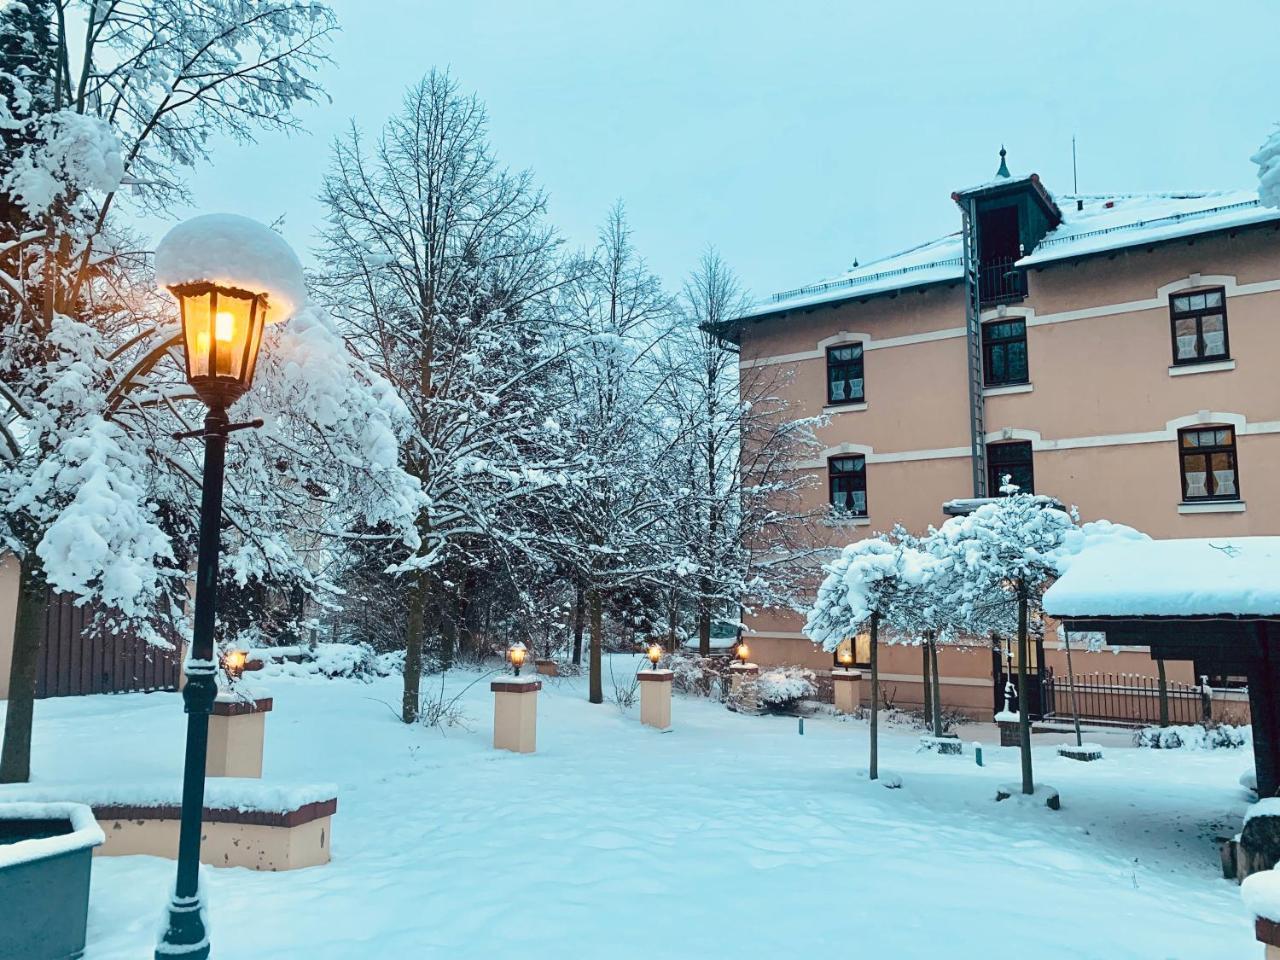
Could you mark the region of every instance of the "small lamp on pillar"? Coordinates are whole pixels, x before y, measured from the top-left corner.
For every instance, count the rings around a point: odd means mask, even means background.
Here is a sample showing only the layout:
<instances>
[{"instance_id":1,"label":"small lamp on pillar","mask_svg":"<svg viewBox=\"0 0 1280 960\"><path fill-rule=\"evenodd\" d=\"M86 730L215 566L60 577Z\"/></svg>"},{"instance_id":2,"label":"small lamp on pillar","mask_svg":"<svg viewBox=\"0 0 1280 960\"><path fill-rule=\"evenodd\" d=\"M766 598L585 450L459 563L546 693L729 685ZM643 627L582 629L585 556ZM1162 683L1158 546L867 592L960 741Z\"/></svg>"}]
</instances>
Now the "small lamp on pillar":
<instances>
[{"instance_id":1,"label":"small lamp on pillar","mask_svg":"<svg viewBox=\"0 0 1280 960\"><path fill-rule=\"evenodd\" d=\"M527 656L527 649L522 642L517 641L508 648L508 658L512 665L515 675L519 677L521 668L525 661Z\"/></svg>"},{"instance_id":2,"label":"small lamp on pillar","mask_svg":"<svg viewBox=\"0 0 1280 960\"><path fill-rule=\"evenodd\" d=\"M175 439L199 439L204 445L193 633L183 692L184 709L188 716L176 883L155 955L158 960L180 957L204 960L211 951L198 879L210 717L217 694L214 642L226 443L231 431L263 425L261 420L232 424L227 409L251 387L265 325L286 320L306 298L300 262L283 238L255 220L235 215L217 214L197 217L175 226L158 244L155 255L156 280L179 302L185 372L190 387L207 408L203 429L175 435Z\"/></svg>"},{"instance_id":3,"label":"small lamp on pillar","mask_svg":"<svg viewBox=\"0 0 1280 960\"><path fill-rule=\"evenodd\" d=\"M653 669L657 668L663 654L663 649L658 643L652 643L647 647L646 655Z\"/></svg>"},{"instance_id":4,"label":"small lamp on pillar","mask_svg":"<svg viewBox=\"0 0 1280 960\"><path fill-rule=\"evenodd\" d=\"M738 660L741 664L747 664L750 660L750 650L748 644L744 641L739 641L735 652Z\"/></svg>"},{"instance_id":5,"label":"small lamp on pillar","mask_svg":"<svg viewBox=\"0 0 1280 960\"><path fill-rule=\"evenodd\" d=\"M235 685L242 677L247 661L247 655L246 651L235 649L223 654L221 659L223 670L230 684Z\"/></svg>"}]
</instances>

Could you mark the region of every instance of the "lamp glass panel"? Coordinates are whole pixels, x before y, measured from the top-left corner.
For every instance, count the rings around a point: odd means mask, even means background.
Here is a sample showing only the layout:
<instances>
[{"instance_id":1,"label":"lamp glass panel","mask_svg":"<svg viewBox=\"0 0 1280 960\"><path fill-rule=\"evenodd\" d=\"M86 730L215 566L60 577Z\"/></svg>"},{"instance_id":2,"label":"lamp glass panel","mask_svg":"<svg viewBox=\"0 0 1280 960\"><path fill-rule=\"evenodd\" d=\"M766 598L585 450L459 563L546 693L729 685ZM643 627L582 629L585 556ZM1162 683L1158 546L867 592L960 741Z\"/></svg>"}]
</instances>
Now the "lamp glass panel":
<instances>
[{"instance_id":1,"label":"lamp glass panel","mask_svg":"<svg viewBox=\"0 0 1280 960\"><path fill-rule=\"evenodd\" d=\"M240 380L244 372L245 348L250 335L253 299L220 292L216 300L214 315L214 363L216 377Z\"/></svg>"},{"instance_id":2,"label":"lamp glass panel","mask_svg":"<svg viewBox=\"0 0 1280 960\"><path fill-rule=\"evenodd\" d=\"M181 304L184 342L190 377L203 377L208 375L208 364L212 333L212 292L181 296Z\"/></svg>"}]
</instances>

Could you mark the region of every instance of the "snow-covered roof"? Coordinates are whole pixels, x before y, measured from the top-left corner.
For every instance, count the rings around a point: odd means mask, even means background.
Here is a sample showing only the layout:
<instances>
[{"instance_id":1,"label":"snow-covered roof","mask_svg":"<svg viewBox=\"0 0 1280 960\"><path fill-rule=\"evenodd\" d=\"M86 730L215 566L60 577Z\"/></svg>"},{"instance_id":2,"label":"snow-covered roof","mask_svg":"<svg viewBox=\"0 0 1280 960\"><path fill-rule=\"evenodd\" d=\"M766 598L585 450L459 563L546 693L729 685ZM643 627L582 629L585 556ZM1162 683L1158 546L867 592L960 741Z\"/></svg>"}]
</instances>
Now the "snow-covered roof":
<instances>
[{"instance_id":1,"label":"snow-covered roof","mask_svg":"<svg viewBox=\"0 0 1280 960\"><path fill-rule=\"evenodd\" d=\"M1210 192L1131 194L1056 197L1064 219L1018 265L1035 266L1072 258L1271 221L1280 221L1280 209L1263 206L1254 191L1218 191ZM747 319L844 300L962 280L962 236L957 232L866 264L822 281L776 293L755 303L739 319ZM1021 181L999 178L961 192L969 192ZM1084 209L1076 209L1079 200Z\"/></svg>"},{"instance_id":2,"label":"snow-covered roof","mask_svg":"<svg viewBox=\"0 0 1280 960\"><path fill-rule=\"evenodd\" d=\"M250 218L233 214L207 214L192 218L173 227L160 241L155 252L156 282L162 289L189 283L205 282L267 294L267 324L288 320L305 302L307 297L301 264L291 247L278 233Z\"/></svg>"},{"instance_id":3,"label":"snow-covered roof","mask_svg":"<svg viewBox=\"0 0 1280 960\"><path fill-rule=\"evenodd\" d=\"M1055 618L1136 617L1198 618L1203 617L1280 617L1280 536L1154 540L1120 540L1101 544L1081 552L1044 596L1044 611Z\"/></svg>"}]
</instances>

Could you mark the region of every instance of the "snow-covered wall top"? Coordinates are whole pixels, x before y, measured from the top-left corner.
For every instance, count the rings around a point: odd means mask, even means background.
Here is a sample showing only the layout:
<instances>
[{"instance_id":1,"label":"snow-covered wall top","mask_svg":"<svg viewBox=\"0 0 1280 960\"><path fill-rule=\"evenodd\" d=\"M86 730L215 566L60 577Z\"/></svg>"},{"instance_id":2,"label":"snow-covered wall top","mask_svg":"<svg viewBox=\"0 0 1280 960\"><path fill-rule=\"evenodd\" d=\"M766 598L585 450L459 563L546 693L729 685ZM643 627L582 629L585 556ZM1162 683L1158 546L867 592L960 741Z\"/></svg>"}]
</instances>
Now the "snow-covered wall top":
<instances>
[{"instance_id":1,"label":"snow-covered wall top","mask_svg":"<svg viewBox=\"0 0 1280 960\"><path fill-rule=\"evenodd\" d=\"M122 806L180 806L182 796L182 782L176 779L153 782L112 782L106 781L53 784L16 784L0 787L0 804L13 801L38 803L70 798L93 807ZM337 796L337 786L330 783L270 783L248 778L210 778L206 783L204 804L206 808L236 810L242 812L290 812L308 804L332 799Z\"/></svg>"},{"instance_id":2,"label":"snow-covered wall top","mask_svg":"<svg viewBox=\"0 0 1280 960\"><path fill-rule=\"evenodd\" d=\"M1280 616L1280 537L1221 538L1156 540L1120 540L1083 551L1044 596L1044 611L1054 617L1132 617L1145 616L1190 617L1226 615Z\"/></svg>"},{"instance_id":3,"label":"snow-covered wall top","mask_svg":"<svg viewBox=\"0 0 1280 960\"><path fill-rule=\"evenodd\" d=\"M236 214L206 214L185 221L172 228L161 240L155 252L156 282L162 288L201 281L267 294L269 307L267 323L277 323L289 319L307 300L301 264L289 244L277 233L257 221Z\"/></svg>"}]
</instances>

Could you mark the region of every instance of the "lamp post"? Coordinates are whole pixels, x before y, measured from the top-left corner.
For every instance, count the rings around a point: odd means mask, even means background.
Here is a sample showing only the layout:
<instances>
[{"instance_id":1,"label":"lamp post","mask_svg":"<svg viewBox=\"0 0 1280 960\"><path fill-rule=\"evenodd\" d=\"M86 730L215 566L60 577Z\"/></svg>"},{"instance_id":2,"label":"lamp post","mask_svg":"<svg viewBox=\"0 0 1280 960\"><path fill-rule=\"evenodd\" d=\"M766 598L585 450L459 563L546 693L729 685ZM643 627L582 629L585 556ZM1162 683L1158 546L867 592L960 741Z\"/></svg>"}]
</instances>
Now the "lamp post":
<instances>
[{"instance_id":1,"label":"lamp post","mask_svg":"<svg viewBox=\"0 0 1280 960\"><path fill-rule=\"evenodd\" d=\"M179 301L186 379L207 409L203 429L174 437L203 439L204 452L192 642L183 692L184 709L188 717L176 881L164 929L155 952L156 960L182 957L203 960L211 954L198 880L209 722L217 692L214 640L225 456L228 434L240 429L262 426L262 420L231 424L226 411L251 385L265 323L284 319L300 299L294 292L302 289L300 266L285 242L267 228L244 217L209 214L178 225L161 241L156 253L157 280Z\"/></svg>"}]
</instances>

